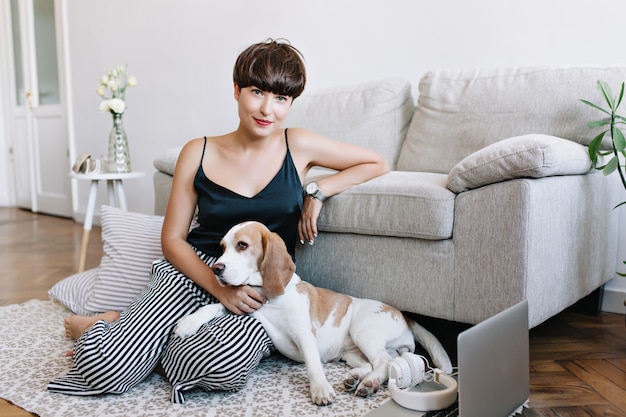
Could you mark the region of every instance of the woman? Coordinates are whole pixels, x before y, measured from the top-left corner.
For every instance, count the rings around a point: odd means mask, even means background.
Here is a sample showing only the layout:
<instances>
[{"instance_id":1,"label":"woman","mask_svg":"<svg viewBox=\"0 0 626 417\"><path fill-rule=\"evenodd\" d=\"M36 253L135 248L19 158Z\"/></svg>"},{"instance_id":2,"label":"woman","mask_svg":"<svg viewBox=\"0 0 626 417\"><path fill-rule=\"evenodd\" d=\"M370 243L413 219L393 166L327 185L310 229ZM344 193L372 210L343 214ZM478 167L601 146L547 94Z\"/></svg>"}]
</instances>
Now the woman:
<instances>
[{"instance_id":1,"label":"woman","mask_svg":"<svg viewBox=\"0 0 626 417\"><path fill-rule=\"evenodd\" d=\"M239 126L227 135L190 140L183 148L177 162L162 231L162 249L166 259L154 265L150 285L120 317L113 311L97 317L71 317L66 320L67 336L78 338L74 350L74 365L68 374L51 382L47 388L53 391L77 395L125 392L147 377L161 360L174 387L172 401L183 402L182 392L194 386L210 389L236 390L242 387L263 356L269 354L271 342L262 327L250 314L263 306L265 298L249 286L220 286L210 266L222 253L218 242L231 226L245 220L259 220L282 237L294 260L296 242L313 244L317 234L316 222L324 199L387 172L389 168L384 159L370 150L332 140L302 129L283 129L282 125L294 101L304 90L306 78L304 64L298 51L288 43L269 40L249 47L239 55L234 67L234 97L238 104ZM220 302L234 314L218 318L205 325L198 334L182 341L170 335L178 320L204 304ZM307 187L309 195L304 199L302 180L313 165L330 168L338 172ZM188 232L197 206L200 225ZM204 370L199 378L198 367Z\"/></svg>"}]
</instances>

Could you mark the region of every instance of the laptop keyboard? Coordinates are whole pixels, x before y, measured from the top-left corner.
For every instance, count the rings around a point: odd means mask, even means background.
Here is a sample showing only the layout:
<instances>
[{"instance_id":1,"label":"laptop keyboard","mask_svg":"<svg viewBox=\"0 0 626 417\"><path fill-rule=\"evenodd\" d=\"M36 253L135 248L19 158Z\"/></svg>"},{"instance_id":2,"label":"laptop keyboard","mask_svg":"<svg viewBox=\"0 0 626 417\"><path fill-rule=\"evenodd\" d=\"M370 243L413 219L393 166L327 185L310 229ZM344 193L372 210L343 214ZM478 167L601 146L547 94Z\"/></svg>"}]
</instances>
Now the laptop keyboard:
<instances>
[{"instance_id":1,"label":"laptop keyboard","mask_svg":"<svg viewBox=\"0 0 626 417\"><path fill-rule=\"evenodd\" d=\"M445 409L441 410L425 412L427 413L423 415L425 416L423 417L458 417L459 415L459 406L458 399L457 401L449 407Z\"/></svg>"}]
</instances>

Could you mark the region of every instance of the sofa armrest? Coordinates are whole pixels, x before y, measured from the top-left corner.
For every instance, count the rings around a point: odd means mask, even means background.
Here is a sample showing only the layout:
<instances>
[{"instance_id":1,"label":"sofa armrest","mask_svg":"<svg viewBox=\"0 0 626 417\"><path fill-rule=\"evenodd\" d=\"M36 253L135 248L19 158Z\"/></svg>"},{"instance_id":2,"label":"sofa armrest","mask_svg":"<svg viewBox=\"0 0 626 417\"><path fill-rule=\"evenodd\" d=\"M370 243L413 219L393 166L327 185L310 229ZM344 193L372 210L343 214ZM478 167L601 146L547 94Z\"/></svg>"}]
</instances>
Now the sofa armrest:
<instances>
[{"instance_id":1,"label":"sofa armrest","mask_svg":"<svg viewBox=\"0 0 626 417\"><path fill-rule=\"evenodd\" d=\"M476 323L525 298L530 301L529 325L533 327L561 311L615 276L618 233L609 232L617 230L620 210L611 210L619 201L619 179L617 175L605 176L597 171L582 175L553 176L535 179L523 178L500 182L458 194L456 200L453 237L456 278L455 293L463 299L455 304L455 319L461 318Z\"/></svg>"},{"instance_id":2,"label":"sofa armrest","mask_svg":"<svg viewBox=\"0 0 626 417\"><path fill-rule=\"evenodd\" d=\"M552 136L540 134L530 134L510 138L497 142L471 154L459 162L450 172L447 186L453 192L458 193L490 184L517 178L537 178L560 175L575 175L588 173L591 168L591 163L588 153L587 147L572 141Z\"/></svg>"},{"instance_id":3,"label":"sofa armrest","mask_svg":"<svg viewBox=\"0 0 626 417\"><path fill-rule=\"evenodd\" d=\"M179 154L183 147L176 147L170 149L166 151L160 155L154 160L153 165L157 170L163 173L168 174L171 176L174 174L175 167Z\"/></svg>"}]
</instances>

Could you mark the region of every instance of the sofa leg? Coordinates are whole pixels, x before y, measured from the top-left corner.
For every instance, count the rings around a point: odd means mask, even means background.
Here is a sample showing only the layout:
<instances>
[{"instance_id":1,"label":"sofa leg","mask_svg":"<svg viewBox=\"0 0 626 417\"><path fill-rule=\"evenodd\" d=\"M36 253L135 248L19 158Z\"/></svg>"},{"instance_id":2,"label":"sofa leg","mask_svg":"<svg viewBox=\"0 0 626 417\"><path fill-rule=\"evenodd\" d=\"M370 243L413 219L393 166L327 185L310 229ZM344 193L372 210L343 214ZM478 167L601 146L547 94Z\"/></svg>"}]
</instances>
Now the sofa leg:
<instances>
[{"instance_id":1,"label":"sofa leg","mask_svg":"<svg viewBox=\"0 0 626 417\"><path fill-rule=\"evenodd\" d=\"M602 285L587 296L583 298L576 303L570 307L571 310L578 313L588 315L595 316L599 315L601 310L604 291L604 285Z\"/></svg>"}]
</instances>

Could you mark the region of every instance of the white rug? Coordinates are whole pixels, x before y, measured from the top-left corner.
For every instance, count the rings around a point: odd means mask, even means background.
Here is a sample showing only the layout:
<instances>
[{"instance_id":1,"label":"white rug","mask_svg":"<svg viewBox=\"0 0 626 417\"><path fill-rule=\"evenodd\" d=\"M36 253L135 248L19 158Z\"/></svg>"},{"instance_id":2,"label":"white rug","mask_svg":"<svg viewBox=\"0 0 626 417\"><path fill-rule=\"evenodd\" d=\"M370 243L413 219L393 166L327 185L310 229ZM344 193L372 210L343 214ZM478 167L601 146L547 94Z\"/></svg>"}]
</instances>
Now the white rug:
<instances>
[{"instance_id":1,"label":"white rug","mask_svg":"<svg viewBox=\"0 0 626 417\"><path fill-rule=\"evenodd\" d=\"M325 364L326 375L338 394L333 405L323 407L314 406L310 401L305 366L276 355L264 360L248 382L247 387L236 393L194 391L185 395L186 401L183 406L169 403L170 385L163 378L155 374L126 394L85 397L68 396L49 392L46 388L48 382L69 370L71 363L63 354L72 348L72 342L64 336L63 319L71 313L61 305L51 301L33 300L25 303L0 307L0 397L40 417L57 416L71 417L100 416L112 417L119 416L245 416L249 417L262 416L363 416L390 398L386 388L370 398L364 399L345 392L340 384L348 368L342 363Z\"/></svg>"}]
</instances>

